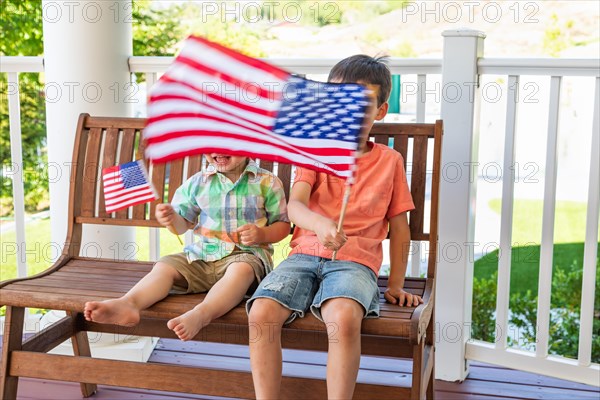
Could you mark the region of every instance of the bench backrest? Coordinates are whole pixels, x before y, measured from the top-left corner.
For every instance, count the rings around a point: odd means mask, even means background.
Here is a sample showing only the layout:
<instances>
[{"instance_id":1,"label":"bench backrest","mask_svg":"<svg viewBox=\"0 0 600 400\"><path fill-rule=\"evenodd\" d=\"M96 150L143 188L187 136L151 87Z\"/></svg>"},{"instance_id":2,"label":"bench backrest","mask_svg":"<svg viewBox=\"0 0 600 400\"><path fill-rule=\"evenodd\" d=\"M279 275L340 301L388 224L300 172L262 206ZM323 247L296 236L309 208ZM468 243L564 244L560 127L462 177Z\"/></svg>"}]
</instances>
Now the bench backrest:
<instances>
[{"instance_id":1,"label":"bench backrest","mask_svg":"<svg viewBox=\"0 0 600 400\"><path fill-rule=\"evenodd\" d=\"M193 156L163 164L152 164L149 171L151 179L160 197L157 201L132 207L113 213L106 213L102 186L101 169L143 158L143 147L141 132L147 120L141 118L123 118L93 117L83 113L79 119L74 147L69 210L69 231L67 242L81 242L81 223L131 226L160 227L154 216L156 204L170 202L177 188L189 177L201 169L202 156ZM413 199L416 209L410 212L409 222L412 240L429 241L429 254L428 277L434 277L437 242L438 198L442 132L442 121L431 124L379 123L373 126L370 137L373 141L390 146L402 154ZM291 165L274 163L262 160L259 167L275 172L282 182L288 199L293 169ZM430 201L426 201L426 193L430 193Z\"/></svg>"}]
</instances>

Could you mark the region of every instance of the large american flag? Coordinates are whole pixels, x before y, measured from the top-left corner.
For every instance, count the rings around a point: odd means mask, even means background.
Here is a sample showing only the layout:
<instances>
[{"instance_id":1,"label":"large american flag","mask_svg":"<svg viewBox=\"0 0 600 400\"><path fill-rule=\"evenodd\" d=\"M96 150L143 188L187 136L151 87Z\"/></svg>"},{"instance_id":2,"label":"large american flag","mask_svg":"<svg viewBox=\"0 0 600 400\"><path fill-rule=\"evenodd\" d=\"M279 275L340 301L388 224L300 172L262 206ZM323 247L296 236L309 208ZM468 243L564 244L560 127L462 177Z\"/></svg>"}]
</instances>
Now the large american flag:
<instances>
[{"instance_id":1,"label":"large american flag","mask_svg":"<svg viewBox=\"0 0 600 400\"><path fill-rule=\"evenodd\" d=\"M244 55L200 37L191 36L186 41L180 54L151 90L148 108L148 122L144 132L146 143L146 157L154 162L163 162L191 155L213 152L253 157L293 164L347 178L352 175L361 128L368 103L366 88L357 84L321 83L300 78L265 62Z\"/></svg>"},{"instance_id":2,"label":"large american flag","mask_svg":"<svg viewBox=\"0 0 600 400\"><path fill-rule=\"evenodd\" d=\"M132 206L156 200L158 197L156 192L150 181L144 164L142 160L137 161L102 169L104 194L106 210L109 213Z\"/></svg>"}]
</instances>

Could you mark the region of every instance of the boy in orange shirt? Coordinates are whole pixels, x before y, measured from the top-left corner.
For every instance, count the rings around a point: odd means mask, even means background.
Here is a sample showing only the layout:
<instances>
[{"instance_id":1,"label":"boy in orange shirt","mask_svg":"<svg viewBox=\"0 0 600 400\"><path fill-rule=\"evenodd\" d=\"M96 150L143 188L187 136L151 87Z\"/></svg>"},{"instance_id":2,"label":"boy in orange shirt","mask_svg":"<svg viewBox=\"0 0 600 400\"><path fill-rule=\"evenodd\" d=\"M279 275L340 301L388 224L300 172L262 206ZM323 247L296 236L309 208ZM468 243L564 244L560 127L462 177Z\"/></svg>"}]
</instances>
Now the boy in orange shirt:
<instances>
[{"instance_id":1,"label":"boy in orange shirt","mask_svg":"<svg viewBox=\"0 0 600 400\"><path fill-rule=\"evenodd\" d=\"M414 208L400 154L386 146L366 141L374 120L380 120L386 115L388 108L387 100L391 90L391 73L382 60L363 55L356 55L340 61L331 71L328 80L332 82L365 84L376 94L377 103L369 108L357 163L357 174L347 208L342 232L337 233L337 224L342 204L345 182L339 178L298 167L288 206L289 219L297 225L291 243L293 248L288 258L263 280L246 306L250 324L270 334L261 335L250 343L251 366L257 399L279 398L282 370L281 327L299 317L303 317L308 309L319 319L327 324L334 324L337 328L329 339L327 374L327 389L329 399L352 399L360 360L360 337L362 318L379 317L379 293L377 277L382 260L382 242L390 231L390 248L391 270L385 297L388 302L402 306L418 306L422 299L403 290L410 240L407 212ZM337 250L336 261L331 261L332 253Z\"/></svg>"}]
</instances>

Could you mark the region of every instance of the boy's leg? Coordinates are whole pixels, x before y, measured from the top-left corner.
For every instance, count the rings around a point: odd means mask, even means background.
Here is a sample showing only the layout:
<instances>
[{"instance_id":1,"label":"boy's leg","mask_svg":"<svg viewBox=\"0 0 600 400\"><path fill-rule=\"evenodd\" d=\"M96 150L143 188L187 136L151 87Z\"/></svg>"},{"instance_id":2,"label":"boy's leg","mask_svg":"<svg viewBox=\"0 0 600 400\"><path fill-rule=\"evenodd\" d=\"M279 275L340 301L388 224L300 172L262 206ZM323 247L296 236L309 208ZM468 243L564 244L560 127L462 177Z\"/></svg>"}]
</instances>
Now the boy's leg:
<instances>
[{"instance_id":1,"label":"boy's leg","mask_svg":"<svg viewBox=\"0 0 600 400\"><path fill-rule=\"evenodd\" d=\"M290 322L297 316L302 317L311 303L318 288L317 270L322 260L317 257L299 254L294 254L285 260L263 280L246 306L249 315L251 367L256 397L260 399L276 399L280 397L282 366L281 335L283 323Z\"/></svg>"},{"instance_id":2,"label":"boy's leg","mask_svg":"<svg viewBox=\"0 0 600 400\"><path fill-rule=\"evenodd\" d=\"M184 287L187 283L181 274L173 267L163 262L157 262L153 267L150 273L145 276L132 288L123 296L117 299L87 302L84 309L84 315L87 320L96 322L130 326L138 324L140 317L140 311L149 307L153 304L167 296L174 283Z\"/></svg>"},{"instance_id":3,"label":"boy's leg","mask_svg":"<svg viewBox=\"0 0 600 400\"><path fill-rule=\"evenodd\" d=\"M352 399L360 362L361 346L361 326L364 313L363 307L354 300L346 298L334 298L324 302L321 308L321 314L326 324L329 338L329 343L327 369L327 390L329 399Z\"/></svg>"},{"instance_id":4,"label":"boy's leg","mask_svg":"<svg viewBox=\"0 0 600 400\"><path fill-rule=\"evenodd\" d=\"M328 261L323 268L323 280L311 306L311 310L316 317L324 321L327 326L329 341L327 372L327 383L328 395L330 399L352 398L360 362L361 346L361 332L362 320L365 316L374 317L379 315L379 289L377 285L377 278L374 272L361 264L347 261Z\"/></svg>"},{"instance_id":5,"label":"boy's leg","mask_svg":"<svg viewBox=\"0 0 600 400\"><path fill-rule=\"evenodd\" d=\"M284 323L290 316L292 311L273 300L268 298L259 298L254 301L249 314L250 340L249 344L252 375L257 399L275 399L279 398L282 373L282 358L281 331Z\"/></svg>"},{"instance_id":6,"label":"boy's leg","mask_svg":"<svg viewBox=\"0 0 600 400\"><path fill-rule=\"evenodd\" d=\"M245 262L236 262L229 265L224 275L208 292L204 300L191 310L178 317L168 321L167 326L174 331L181 340L191 340L199 331L213 320L223 315L235 307L243 300L244 296L255 279L255 272L251 265Z\"/></svg>"}]
</instances>

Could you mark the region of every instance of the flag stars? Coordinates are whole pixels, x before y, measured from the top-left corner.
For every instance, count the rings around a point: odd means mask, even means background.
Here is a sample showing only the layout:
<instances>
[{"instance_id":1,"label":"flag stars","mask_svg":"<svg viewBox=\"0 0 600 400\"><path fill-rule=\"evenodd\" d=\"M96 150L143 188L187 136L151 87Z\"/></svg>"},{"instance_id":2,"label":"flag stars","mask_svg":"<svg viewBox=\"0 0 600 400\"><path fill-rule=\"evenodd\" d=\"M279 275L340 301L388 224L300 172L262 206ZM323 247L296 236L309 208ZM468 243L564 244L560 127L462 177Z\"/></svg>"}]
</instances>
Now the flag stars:
<instances>
[{"instance_id":1,"label":"flag stars","mask_svg":"<svg viewBox=\"0 0 600 400\"><path fill-rule=\"evenodd\" d=\"M307 81L294 77L292 90L286 90L282 106L276 119L274 132L279 135L297 138L309 138L356 142L364 114L360 112L365 108L356 103L366 98L363 86L350 84L334 85L319 82ZM289 97L292 92L296 97Z\"/></svg>"}]
</instances>

